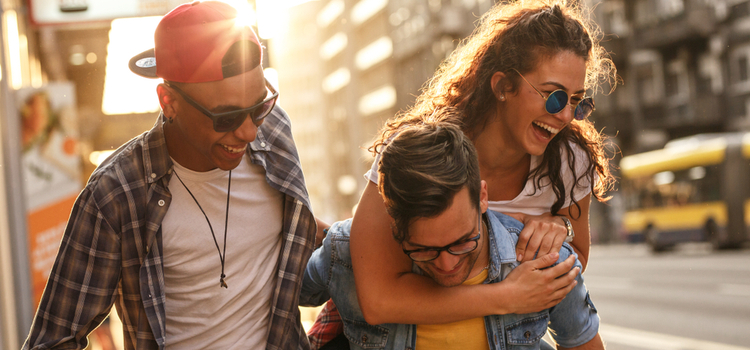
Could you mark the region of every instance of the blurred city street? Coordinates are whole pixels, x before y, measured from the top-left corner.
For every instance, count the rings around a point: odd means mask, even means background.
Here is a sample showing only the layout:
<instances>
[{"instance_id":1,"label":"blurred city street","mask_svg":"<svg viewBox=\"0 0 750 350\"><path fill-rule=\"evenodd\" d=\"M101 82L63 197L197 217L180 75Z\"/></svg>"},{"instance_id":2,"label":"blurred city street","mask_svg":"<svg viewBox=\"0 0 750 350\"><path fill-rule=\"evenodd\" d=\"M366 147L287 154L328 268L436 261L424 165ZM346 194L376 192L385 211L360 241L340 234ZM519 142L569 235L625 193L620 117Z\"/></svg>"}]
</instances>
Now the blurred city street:
<instances>
[{"instance_id":1,"label":"blurred city street","mask_svg":"<svg viewBox=\"0 0 750 350\"><path fill-rule=\"evenodd\" d=\"M601 334L609 350L638 350L642 349L667 350L696 350L700 349L723 350L750 349L750 250L713 252L708 244L692 243L677 246L674 250L658 254L653 254L645 244L631 245L592 246L590 263L584 275L585 281L602 321Z\"/></svg>"},{"instance_id":2,"label":"blurred city street","mask_svg":"<svg viewBox=\"0 0 750 350\"><path fill-rule=\"evenodd\" d=\"M601 319L600 333L609 350L750 350L750 0L579 0L598 27L593 35L617 70L616 76L585 87L586 95L596 99L596 110L587 120L606 138L605 149L616 183L605 205L592 200L589 217L592 249L584 279ZM138 77L127 68L130 57L154 46L153 33L162 15L187 0L0 0L0 209L0 350L19 348L26 337L53 264L73 204L92 172L121 145L152 127L162 111L155 90L162 81ZM316 218L328 223L350 218L369 182L363 175L371 168L374 156L368 149L387 121L408 108L441 64L474 30L478 19L500 0L222 0L242 8L242 18L257 31L263 49L263 75L279 93L276 105L288 113L311 210ZM122 349L122 326L118 320L99 328L106 339L110 326L116 347ZM308 330L321 308L302 308L303 326ZM108 350L96 333L88 349Z\"/></svg>"},{"instance_id":3,"label":"blurred city street","mask_svg":"<svg viewBox=\"0 0 750 350\"><path fill-rule=\"evenodd\" d=\"M596 245L592 247L590 263L584 275L585 283L601 318L600 332L608 350L750 350L750 249L735 251L713 251L707 243L689 243L676 246L673 250L655 255L646 244L630 244ZM302 317L305 328L311 326L320 308L302 308Z\"/></svg>"}]
</instances>

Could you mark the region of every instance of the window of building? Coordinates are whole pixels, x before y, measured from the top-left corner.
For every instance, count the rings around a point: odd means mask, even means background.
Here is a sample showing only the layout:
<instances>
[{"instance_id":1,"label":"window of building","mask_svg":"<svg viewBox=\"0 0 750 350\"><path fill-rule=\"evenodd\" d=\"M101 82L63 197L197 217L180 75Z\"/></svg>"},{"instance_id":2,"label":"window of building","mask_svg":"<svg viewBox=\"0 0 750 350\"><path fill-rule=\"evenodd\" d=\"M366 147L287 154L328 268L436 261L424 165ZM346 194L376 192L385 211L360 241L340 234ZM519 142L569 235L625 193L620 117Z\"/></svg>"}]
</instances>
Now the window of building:
<instances>
[{"instance_id":1,"label":"window of building","mask_svg":"<svg viewBox=\"0 0 750 350\"><path fill-rule=\"evenodd\" d=\"M319 53L321 58L328 60L335 56L344 50L348 44L348 38L346 34L342 32L339 32L335 34L321 45Z\"/></svg>"},{"instance_id":2,"label":"window of building","mask_svg":"<svg viewBox=\"0 0 750 350\"><path fill-rule=\"evenodd\" d=\"M732 89L734 93L745 93L750 92L750 45L743 45L736 48L730 52L730 81Z\"/></svg>"},{"instance_id":3,"label":"window of building","mask_svg":"<svg viewBox=\"0 0 750 350\"><path fill-rule=\"evenodd\" d=\"M386 36L382 36L357 52L355 60L357 68L360 70L365 70L386 59L391 57L393 50L393 44L390 38Z\"/></svg>"},{"instance_id":4,"label":"window of building","mask_svg":"<svg viewBox=\"0 0 750 350\"><path fill-rule=\"evenodd\" d=\"M696 79L696 89L698 94L707 94L711 93L716 94L720 94L723 90L723 80L721 72L721 62L716 56L709 54L704 54L698 58L698 67Z\"/></svg>"},{"instance_id":5,"label":"window of building","mask_svg":"<svg viewBox=\"0 0 750 350\"><path fill-rule=\"evenodd\" d=\"M638 51L631 54L630 60L635 70L635 75L637 84L636 91L640 100L643 105L655 105L662 101L664 94L664 78L661 55L653 51Z\"/></svg>"},{"instance_id":6,"label":"window of building","mask_svg":"<svg viewBox=\"0 0 750 350\"><path fill-rule=\"evenodd\" d=\"M637 0L635 4L635 14L636 24L639 26L645 26L652 25L662 20L667 20L678 16L684 13L684 0Z\"/></svg>"},{"instance_id":7,"label":"window of building","mask_svg":"<svg viewBox=\"0 0 750 350\"><path fill-rule=\"evenodd\" d=\"M386 85L368 93L360 98L359 105L359 112L363 115L367 116L387 109L395 106L396 100L396 89L391 85Z\"/></svg>"},{"instance_id":8,"label":"window of building","mask_svg":"<svg viewBox=\"0 0 750 350\"><path fill-rule=\"evenodd\" d=\"M330 94L337 91L345 86L349 84L351 78L350 71L346 68L342 67L331 73L325 77L322 83L322 88L325 93Z\"/></svg>"},{"instance_id":9,"label":"window of building","mask_svg":"<svg viewBox=\"0 0 750 350\"><path fill-rule=\"evenodd\" d=\"M671 106L682 105L686 103L689 97L689 82L686 61L679 59L671 62L667 65L665 75L665 94Z\"/></svg>"},{"instance_id":10,"label":"window of building","mask_svg":"<svg viewBox=\"0 0 750 350\"><path fill-rule=\"evenodd\" d=\"M343 0L331 0L321 9L317 16L317 22L320 27L326 27L329 25L344 12L345 5Z\"/></svg>"},{"instance_id":11,"label":"window of building","mask_svg":"<svg viewBox=\"0 0 750 350\"><path fill-rule=\"evenodd\" d=\"M748 57L746 56L742 56L738 57L738 77L740 81L747 81L748 79Z\"/></svg>"},{"instance_id":12,"label":"window of building","mask_svg":"<svg viewBox=\"0 0 750 350\"><path fill-rule=\"evenodd\" d=\"M644 65L637 68L638 87L639 87L641 99L645 104L656 102L654 98L656 94L657 89L656 88L655 79L652 65Z\"/></svg>"},{"instance_id":13,"label":"window of building","mask_svg":"<svg viewBox=\"0 0 750 350\"><path fill-rule=\"evenodd\" d=\"M657 8L656 8L658 16L663 19L675 17L681 15L684 11L684 0L657 0L656 3Z\"/></svg>"},{"instance_id":14,"label":"window of building","mask_svg":"<svg viewBox=\"0 0 750 350\"><path fill-rule=\"evenodd\" d=\"M636 0L634 8L634 12L635 22L637 26L647 26L657 22L656 12L655 5L654 1L650 0Z\"/></svg>"},{"instance_id":15,"label":"window of building","mask_svg":"<svg viewBox=\"0 0 750 350\"><path fill-rule=\"evenodd\" d=\"M668 71L665 77L665 88L666 96L671 97L676 95L680 92L678 91L679 85L679 76L673 72Z\"/></svg>"},{"instance_id":16,"label":"window of building","mask_svg":"<svg viewBox=\"0 0 750 350\"><path fill-rule=\"evenodd\" d=\"M363 23L385 8L388 4L388 0L361 0L352 7L351 13L351 18L352 22L356 25Z\"/></svg>"},{"instance_id":17,"label":"window of building","mask_svg":"<svg viewBox=\"0 0 750 350\"><path fill-rule=\"evenodd\" d=\"M623 1L609 1L602 4L604 17L605 19L602 23L605 32L621 36L626 36L629 32L629 25L626 17L624 3Z\"/></svg>"},{"instance_id":18,"label":"window of building","mask_svg":"<svg viewBox=\"0 0 750 350\"><path fill-rule=\"evenodd\" d=\"M617 110L624 111L630 111L634 108L633 103L634 99L633 95L637 93L637 86L633 85L632 86L625 85L617 87L616 93L608 95L607 97L614 100ZM598 107L599 102L595 99Z\"/></svg>"}]
</instances>

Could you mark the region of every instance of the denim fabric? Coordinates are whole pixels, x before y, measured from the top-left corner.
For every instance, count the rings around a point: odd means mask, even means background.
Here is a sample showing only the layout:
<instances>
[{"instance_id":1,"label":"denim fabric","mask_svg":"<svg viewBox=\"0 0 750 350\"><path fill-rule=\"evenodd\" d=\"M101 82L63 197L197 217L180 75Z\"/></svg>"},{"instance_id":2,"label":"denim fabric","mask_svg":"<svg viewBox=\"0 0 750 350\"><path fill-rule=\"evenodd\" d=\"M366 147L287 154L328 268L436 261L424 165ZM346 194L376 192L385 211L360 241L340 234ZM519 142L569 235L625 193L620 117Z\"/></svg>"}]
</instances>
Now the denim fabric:
<instances>
[{"instance_id":1,"label":"denim fabric","mask_svg":"<svg viewBox=\"0 0 750 350\"><path fill-rule=\"evenodd\" d=\"M300 301L304 305L319 305L332 298L337 306L344 322L344 332L352 349L414 349L416 340L416 325L392 324L370 325L365 322L358 303L349 250L349 235L351 227L351 219L332 224L322 247L316 250L309 261L304 275ZM598 331L599 320L596 310L591 302L580 274L577 278L579 284L555 307L531 314L495 315L484 317L490 348L511 350L540 349L542 337L549 326L556 341L564 347L572 347L584 344L593 338ZM506 215L488 211L490 254L491 261L487 283L496 283L501 281L519 264L516 260L515 247L519 233L523 226L520 222ZM563 245L558 263L575 254L568 244ZM416 273L421 271L415 266ZM576 266L580 266L580 262L576 261Z\"/></svg>"},{"instance_id":2,"label":"denim fabric","mask_svg":"<svg viewBox=\"0 0 750 350\"><path fill-rule=\"evenodd\" d=\"M540 318L548 318L550 332L557 343L564 347L574 347L584 344L590 340L598 333L599 319L596 309L590 299L580 272L576 278L578 283L568 295L558 304L551 308L535 314L492 316L487 318L494 319L502 319L494 324L502 324L504 328L508 349L539 349L539 339L545 334L546 326L538 333ZM491 249L492 263L489 277L490 283L496 283L502 280L519 264L516 260L515 251L518 235L523 227L521 223L515 219L504 214L488 211L488 217L491 225L490 246L497 249ZM577 256L573 249L568 243L564 243L560 251L559 258L556 264L562 262L571 255ZM499 276L495 275L496 259L501 261L502 270ZM574 267L582 268L581 262L576 259ZM494 256L495 251L499 252L498 257ZM504 229L507 233L501 234Z\"/></svg>"}]
</instances>

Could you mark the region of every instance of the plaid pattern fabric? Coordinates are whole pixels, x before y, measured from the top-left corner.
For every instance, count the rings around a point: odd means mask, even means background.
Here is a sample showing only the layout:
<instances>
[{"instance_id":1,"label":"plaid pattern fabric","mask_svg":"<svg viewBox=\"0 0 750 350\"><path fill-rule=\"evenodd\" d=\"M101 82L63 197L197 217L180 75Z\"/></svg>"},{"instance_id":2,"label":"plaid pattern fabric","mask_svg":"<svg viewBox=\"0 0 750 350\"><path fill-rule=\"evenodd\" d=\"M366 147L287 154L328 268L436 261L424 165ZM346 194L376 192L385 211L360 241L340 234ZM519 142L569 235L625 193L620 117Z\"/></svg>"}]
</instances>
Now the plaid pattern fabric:
<instances>
[{"instance_id":1,"label":"plaid pattern fabric","mask_svg":"<svg viewBox=\"0 0 750 350\"><path fill-rule=\"evenodd\" d=\"M314 324L308 332L308 336L312 349L316 350L320 348L331 341L343 332L343 322L337 308L332 299L329 299L319 313Z\"/></svg>"},{"instance_id":2,"label":"plaid pattern fabric","mask_svg":"<svg viewBox=\"0 0 750 350\"><path fill-rule=\"evenodd\" d=\"M171 196L167 189L173 166L167 150L160 116L152 129L123 145L96 170L77 199L68 222L58 253L30 331L23 349L84 348L87 344L87 335L101 323L114 304L123 322L125 349L165 349L166 321L161 232L161 223L169 207ZM282 246L277 273L278 279L273 295L267 349L309 349L309 344L300 320L298 301L304 267L313 250L316 228L291 132L289 117L277 106L259 129L257 139L251 143L248 151L252 162L265 167L267 182L285 195L282 231Z\"/></svg>"}]
</instances>

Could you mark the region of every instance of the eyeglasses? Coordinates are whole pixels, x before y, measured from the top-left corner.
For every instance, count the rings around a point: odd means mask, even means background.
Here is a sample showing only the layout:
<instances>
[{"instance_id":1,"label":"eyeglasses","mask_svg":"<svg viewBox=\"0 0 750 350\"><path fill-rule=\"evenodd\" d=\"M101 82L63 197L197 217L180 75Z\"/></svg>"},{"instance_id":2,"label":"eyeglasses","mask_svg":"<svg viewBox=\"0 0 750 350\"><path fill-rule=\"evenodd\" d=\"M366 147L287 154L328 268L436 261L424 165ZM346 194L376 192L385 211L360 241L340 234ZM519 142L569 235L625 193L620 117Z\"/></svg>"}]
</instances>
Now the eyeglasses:
<instances>
[{"instance_id":1,"label":"eyeglasses","mask_svg":"<svg viewBox=\"0 0 750 350\"><path fill-rule=\"evenodd\" d=\"M550 114L556 114L561 112L568 104L568 95L564 90L560 89L554 91L545 98L541 91L532 84L517 70L513 69L525 81L543 98L545 99L545 110ZM582 120L588 117L595 109L594 101L592 97L588 97L580 100L577 104L574 113L574 118L577 120Z\"/></svg>"},{"instance_id":2,"label":"eyeglasses","mask_svg":"<svg viewBox=\"0 0 750 350\"><path fill-rule=\"evenodd\" d=\"M446 251L453 255L463 255L472 252L477 248L479 239L480 239L482 231L481 218L481 211L478 216L478 225L479 227L477 235L464 241L453 243L443 247L439 247L413 250L402 249L405 254L411 259L416 262L426 262L434 260L439 256L441 252Z\"/></svg>"},{"instance_id":3,"label":"eyeglasses","mask_svg":"<svg viewBox=\"0 0 750 350\"><path fill-rule=\"evenodd\" d=\"M248 115L256 126L259 126L264 118L271 112L275 104L279 94L266 78L265 85L271 95L261 102L250 107L221 113L214 114L204 107L199 104L178 87L167 82L164 83L178 93L187 102L199 111L208 117L213 121L213 127L216 132L229 132L237 129L244 122Z\"/></svg>"}]
</instances>

